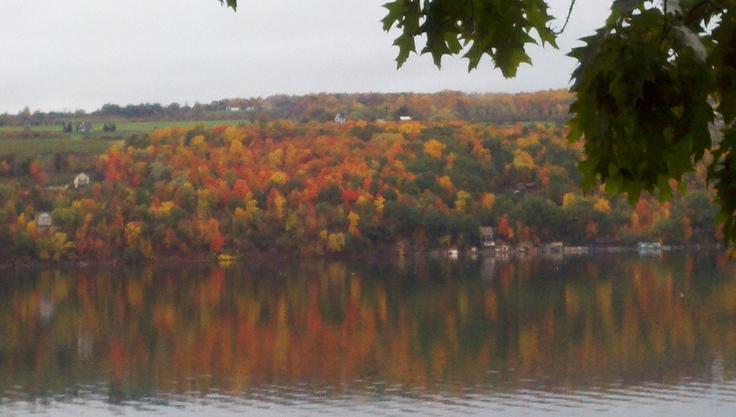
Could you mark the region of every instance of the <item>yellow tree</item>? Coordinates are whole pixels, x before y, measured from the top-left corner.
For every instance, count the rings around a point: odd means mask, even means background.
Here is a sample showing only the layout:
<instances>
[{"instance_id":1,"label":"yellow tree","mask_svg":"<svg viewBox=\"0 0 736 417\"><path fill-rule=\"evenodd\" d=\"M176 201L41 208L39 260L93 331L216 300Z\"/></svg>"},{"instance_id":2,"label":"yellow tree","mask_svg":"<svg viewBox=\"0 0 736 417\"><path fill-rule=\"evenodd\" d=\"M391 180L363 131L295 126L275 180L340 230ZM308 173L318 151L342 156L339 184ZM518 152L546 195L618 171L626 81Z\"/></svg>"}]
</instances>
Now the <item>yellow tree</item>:
<instances>
[{"instance_id":1,"label":"yellow tree","mask_svg":"<svg viewBox=\"0 0 736 417\"><path fill-rule=\"evenodd\" d=\"M442 156L442 154L446 148L446 145L442 143L435 139L431 139L425 143L424 146L425 153L431 157L439 160Z\"/></svg>"},{"instance_id":2,"label":"yellow tree","mask_svg":"<svg viewBox=\"0 0 736 417\"><path fill-rule=\"evenodd\" d=\"M49 260L58 261L65 257L69 251L75 245L67 240L67 234L62 232L56 232L51 236L38 239L36 244L39 258L43 260Z\"/></svg>"},{"instance_id":3,"label":"yellow tree","mask_svg":"<svg viewBox=\"0 0 736 417\"><path fill-rule=\"evenodd\" d=\"M349 233L353 234L354 235L359 235L358 224L360 217L356 212L350 211L350 212L347 217L349 221L349 225L348 229Z\"/></svg>"}]
</instances>

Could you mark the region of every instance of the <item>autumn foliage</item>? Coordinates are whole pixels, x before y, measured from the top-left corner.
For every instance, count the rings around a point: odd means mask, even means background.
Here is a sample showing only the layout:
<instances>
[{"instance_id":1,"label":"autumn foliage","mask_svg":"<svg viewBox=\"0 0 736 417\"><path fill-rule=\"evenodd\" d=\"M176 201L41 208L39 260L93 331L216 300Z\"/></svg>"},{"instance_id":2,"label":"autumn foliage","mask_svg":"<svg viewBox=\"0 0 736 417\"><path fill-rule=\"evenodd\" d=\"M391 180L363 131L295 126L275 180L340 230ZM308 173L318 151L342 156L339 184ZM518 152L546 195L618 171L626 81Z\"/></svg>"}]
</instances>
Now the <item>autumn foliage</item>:
<instances>
[{"instance_id":1,"label":"autumn foliage","mask_svg":"<svg viewBox=\"0 0 736 417\"><path fill-rule=\"evenodd\" d=\"M564 138L566 129L562 124L491 125L462 122L398 122L296 123L286 120L207 128L201 125L160 129L130 139L122 146L115 146L97 159L89 188L49 190L43 164L32 163L29 177L4 176L0 185L0 235L8 259L125 259L133 261L173 256L189 257L223 253L280 252L311 255L393 250L397 247L421 250L449 246L464 248L479 245L479 226L495 226L497 237L511 244L562 241L569 244L593 244L602 237L625 244L647 239L670 243L711 242L719 237L713 226L712 196L703 184L704 170L690 175L690 193L661 206L653 196L646 196L633 208L621 196L611 197L600 191L584 196L578 191L579 175L575 169L582 145L569 145ZM48 210L54 220L51 228L36 228L33 215Z\"/></svg>"}]
</instances>

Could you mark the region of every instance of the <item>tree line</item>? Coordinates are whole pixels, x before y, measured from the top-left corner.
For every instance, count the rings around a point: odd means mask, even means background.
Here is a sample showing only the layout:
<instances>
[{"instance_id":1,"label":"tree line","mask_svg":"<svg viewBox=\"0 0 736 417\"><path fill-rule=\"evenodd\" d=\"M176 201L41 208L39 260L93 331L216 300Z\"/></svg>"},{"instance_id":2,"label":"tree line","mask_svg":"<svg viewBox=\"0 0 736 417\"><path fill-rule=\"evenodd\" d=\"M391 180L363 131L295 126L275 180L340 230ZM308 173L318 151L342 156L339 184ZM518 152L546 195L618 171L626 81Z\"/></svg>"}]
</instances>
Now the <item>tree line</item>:
<instances>
[{"instance_id":1,"label":"tree line","mask_svg":"<svg viewBox=\"0 0 736 417\"><path fill-rule=\"evenodd\" d=\"M99 122L113 120L149 121L170 120L174 121L205 120L241 120L262 121L286 119L296 122L331 122L338 113L343 113L348 119L372 122L380 119L395 120L404 115L422 121L460 120L472 122L493 122L498 123L540 121L562 121L568 119L568 108L574 97L566 90L551 90L541 92L514 94L468 94L455 91L444 91L432 94L408 93L370 93L336 94L326 93L297 96L277 95L264 98L238 98L218 100L207 104L196 103L191 105L148 103L121 105L109 103L90 113L82 111L68 112L31 112L28 107L14 115L0 113L0 126L32 126L68 123L69 119Z\"/></svg>"}]
</instances>

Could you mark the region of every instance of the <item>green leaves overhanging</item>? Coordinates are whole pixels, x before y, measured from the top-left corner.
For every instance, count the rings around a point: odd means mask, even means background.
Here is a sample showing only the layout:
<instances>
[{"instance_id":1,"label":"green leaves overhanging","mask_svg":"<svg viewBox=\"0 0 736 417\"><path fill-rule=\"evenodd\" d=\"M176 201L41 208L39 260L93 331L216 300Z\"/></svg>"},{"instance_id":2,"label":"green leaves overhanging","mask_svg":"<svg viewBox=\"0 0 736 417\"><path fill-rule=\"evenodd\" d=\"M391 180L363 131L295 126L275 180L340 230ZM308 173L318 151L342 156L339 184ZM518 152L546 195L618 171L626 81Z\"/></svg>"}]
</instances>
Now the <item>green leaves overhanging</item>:
<instances>
[{"instance_id":1,"label":"green leaves overhanging","mask_svg":"<svg viewBox=\"0 0 736 417\"><path fill-rule=\"evenodd\" d=\"M416 38L427 40L420 53L430 53L435 63L440 68L443 56L461 54L467 59L469 70L476 69L484 55L490 57L496 67L500 69L505 77L514 77L520 63L532 63L524 48L526 44L547 43L555 46L555 34L547 25L553 18L547 13L547 4L541 0L397 0L384 4L388 15L382 20L384 30L389 31L395 27L401 31L394 43L399 49L397 61L399 67L406 61L412 52L416 52Z\"/></svg>"},{"instance_id":2,"label":"green leaves overhanging","mask_svg":"<svg viewBox=\"0 0 736 417\"><path fill-rule=\"evenodd\" d=\"M580 62L573 75L573 91L578 95L571 107L572 114L570 140L584 140L585 160L578 165L584 176L582 187L588 190L600 181L612 192L627 192L632 203L637 201L642 191L657 192L663 201L671 196L670 180L681 182L684 174L693 170L709 151L714 156L709 164L708 177L716 192L720 212L718 216L727 242L736 242L736 132L733 125L736 118L736 23L734 1L687 1L671 2L678 7L668 10L645 6L647 2L632 0L615 1L611 17L596 35L584 39L585 45L569 53ZM717 25L710 30L709 24L716 21Z\"/></svg>"}]
</instances>

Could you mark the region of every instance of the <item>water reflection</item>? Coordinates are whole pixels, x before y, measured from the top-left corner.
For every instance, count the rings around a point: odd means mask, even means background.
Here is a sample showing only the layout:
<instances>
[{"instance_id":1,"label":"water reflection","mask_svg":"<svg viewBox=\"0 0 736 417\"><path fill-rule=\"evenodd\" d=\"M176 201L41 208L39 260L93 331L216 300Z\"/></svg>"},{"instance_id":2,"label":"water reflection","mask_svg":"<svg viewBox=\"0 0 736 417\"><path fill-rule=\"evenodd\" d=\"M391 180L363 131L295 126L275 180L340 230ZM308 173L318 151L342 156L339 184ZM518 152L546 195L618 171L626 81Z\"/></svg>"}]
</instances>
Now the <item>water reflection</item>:
<instances>
[{"instance_id":1,"label":"water reflection","mask_svg":"<svg viewBox=\"0 0 736 417\"><path fill-rule=\"evenodd\" d=\"M404 263L258 260L227 267L53 270L19 272L0 281L0 414L21 415L82 408L105 414L182 414L213 407L221 415L258 409L264 415L282 415L297 406L300 414L353 410L354 414L389 415L408 413L443 415L531 410L548 415L589 415L597 410L651 409L652 416L676 403L683 410L706 401L716 409L736 402L736 267L720 254L664 254L657 258L625 255L552 259L407 259Z\"/></svg>"}]
</instances>

